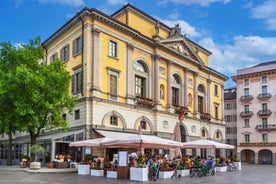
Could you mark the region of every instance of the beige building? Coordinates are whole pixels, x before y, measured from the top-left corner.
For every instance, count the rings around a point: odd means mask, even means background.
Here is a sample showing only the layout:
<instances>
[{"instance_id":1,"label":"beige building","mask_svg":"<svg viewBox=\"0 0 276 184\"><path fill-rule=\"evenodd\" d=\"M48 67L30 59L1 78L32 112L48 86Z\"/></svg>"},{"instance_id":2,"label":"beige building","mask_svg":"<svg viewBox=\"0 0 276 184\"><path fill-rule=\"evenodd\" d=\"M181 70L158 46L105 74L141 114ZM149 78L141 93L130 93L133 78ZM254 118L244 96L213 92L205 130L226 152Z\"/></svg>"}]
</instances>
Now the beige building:
<instances>
[{"instance_id":1,"label":"beige building","mask_svg":"<svg viewBox=\"0 0 276 184\"><path fill-rule=\"evenodd\" d=\"M224 89L224 118L226 126L226 143L232 145L236 148L237 144L237 112L236 91L236 87L232 87L230 88ZM236 149L234 150L227 150L227 156L234 156L236 153Z\"/></svg>"},{"instance_id":2,"label":"beige building","mask_svg":"<svg viewBox=\"0 0 276 184\"><path fill-rule=\"evenodd\" d=\"M237 71L237 75L232 77L237 85L237 131L238 129L237 138L237 143L238 147L237 150L238 156L242 162L259 164L257 163L276 164L276 127L275 120L276 116L275 112L276 106L276 100L275 98L276 90L275 86L276 82L276 60L271 62L265 62L250 68L241 69Z\"/></svg>"},{"instance_id":3,"label":"beige building","mask_svg":"<svg viewBox=\"0 0 276 184\"><path fill-rule=\"evenodd\" d=\"M53 62L55 58L60 58L72 76L72 83L69 92L78 98L78 103L72 116L65 112L63 117L67 119L71 129L65 133L57 130L49 132L40 138L40 143L45 145L52 158L57 154L71 154L78 162L84 153L90 153L101 156L105 151L98 148L72 148L68 146L72 141L96 138L102 136L119 136L125 133L136 133L140 124L144 134L155 135L168 139L173 139L173 133L180 111L184 109L187 114L181 125L182 142L204 138L221 142L225 142L225 123L223 119L223 93L224 83L228 78L224 75L208 67L208 60L211 52L184 36L178 24L173 27L167 25L131 5L128 4L110 16L95 9L84 8L44 41L43 45L47 54L46 64ZM207 156L209 150L203 149L199 150L187 150L187 153L198 155ZM27 143L23 141L18 144L20 153L25 153ZM169 153L168 150L144 150L148 153ZM108 155L116 154L117 149L108 149ZM15 140L21 140L18 134Z\"/></svg>"}]
</instances>

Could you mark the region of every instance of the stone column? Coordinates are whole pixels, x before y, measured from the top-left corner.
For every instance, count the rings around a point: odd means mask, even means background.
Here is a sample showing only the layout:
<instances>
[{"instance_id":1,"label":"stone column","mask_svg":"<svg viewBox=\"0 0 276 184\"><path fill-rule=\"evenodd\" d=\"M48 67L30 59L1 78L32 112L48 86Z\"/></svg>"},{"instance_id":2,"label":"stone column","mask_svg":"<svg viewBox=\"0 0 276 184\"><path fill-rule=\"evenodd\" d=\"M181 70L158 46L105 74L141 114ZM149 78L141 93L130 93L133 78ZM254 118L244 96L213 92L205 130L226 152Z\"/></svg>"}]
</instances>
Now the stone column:
<instances>
[{"instance_id":1,"label":"stone column","mask_svg":"<svg viewBox=\"0 0 276 184\"><path fill-rule=\"evenodd\" d=\"M92 41L93 39L92 48L92 72L93 70L92 77L92 95L98 97L100 97L100 81L99 76L100 70L99 65L100 61L99 51L100 53L99 37L101 30L95 27L92 27Z\"/></svg>"},{"instance_id":2,"label":"stone column","mask_svg":"<svg viewBox=\"0 0 276 184\"><path fill-rule=\"evenodd\" d=\"M197 83L198 73L194 73L194 102L193 100L194 104L194 113L197 114L198 114L198 96L197 98L198 92L198 85L197 87L198 84Z\"/></svg>"},{"instance_id":3,"label":"stone column","mask_svg":"<svg viewBox=\"0 0 276 184\"><path fill-rule=\"evenodd\" d=\"M171 63L172 62L168 61L167 66L168 70L167 68L167 96L168 94L167 98L167 102L169 109L172 105L172 101L171 92Z\"/></svg>"},{"instance_id":4,"label":"stone column","mask_svg":"<svg viewBox=\"0 0 276 184\"><path fill-rule=\"evenodd\" d=\"M219 107L221 111L220 115L222 116L219 118L223 120L224 118L223 114L224 116L224 85L221 85L221 106Z\"/></svg>"},{"instance_id":5,"label":"stone column","mask_svg":"<svg viewBox=\"0 0 276 184\"><path fill-rule=\"evenodd\" d=\"M127 91L127 103L130 104L134 104L134 74L133 57L133 53L134 45L132 43L128 43L127 46L127 63L126 61L127 75L126 85Z\"/></svg>"},{"instance_id":6,"label":"stone column","mask_svg":"<svg viewBox=\"0 0 276 184\"><path fill-rule=\"evenodd\" d=\"M212 103L211 105L212 99L212 93L211 95L212 92L211 87L211 83L212 83L211 79L207 79L207 104L206 102L207 106L206 112L210 114L212 114Z\"/></svg>"},{"instance_id":7,"label":"stone column","mask_svg":"<svg viewBox=\"0 0 276 184\"><path fill-rule=\"evenodd\" d=\"M272 164L275 165L276 163L276 153L272 153Z\"/></svg>"},{"instance_id":8,"label":"stone column","mask_svg":"<svg viewBox=\"0 0 276 184\"><path fill-rule=\"evenodd\" d=\"M188 75L189 69L185 68L184 69L184 106L188 106L188 84L189 86L188 81Z\"/></svg>"},{"instance_id":9,"label":"stone column","mask_svg":"<svg viewBox=\"0 0 276 184\"><path fill-rule=\"evenodd\" d=\"M258 164L258 152L255 153L254 163L257 164Z\"/></svg>"},{"instance_id":10,"label":"stone column","mask_svg":"<svg viewBox=\"0 0 276 184\"><path fill-rule=\"evenodd\" d=\"M160 100L160 91L159 74L159 62L160 56L156 54L153 57L153 65L152 69L153 73L152 88L153 88L152 90L154 103L158 104L157 105L157 109L161 110L161 105L159 108Z\"/></svg>"}]
</instances>

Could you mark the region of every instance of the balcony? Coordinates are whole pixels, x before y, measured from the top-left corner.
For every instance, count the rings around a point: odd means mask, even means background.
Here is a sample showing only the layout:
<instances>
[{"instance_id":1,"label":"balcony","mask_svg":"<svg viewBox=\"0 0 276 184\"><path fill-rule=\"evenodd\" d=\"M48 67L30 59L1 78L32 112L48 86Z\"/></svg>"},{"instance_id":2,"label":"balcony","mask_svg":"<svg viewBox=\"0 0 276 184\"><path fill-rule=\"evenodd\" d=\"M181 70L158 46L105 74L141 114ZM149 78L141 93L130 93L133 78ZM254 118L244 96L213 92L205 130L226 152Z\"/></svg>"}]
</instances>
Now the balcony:
<instances>
[{"instance_id":1,"label":"balcony","mask_svg":"<svg viewBox=\"0 0 276 184\"><path fill-rule=\"evenodd\" d=\"M183 106L175 105L173 105L175 109L175 113L178 114L182 113L182 112L186 115L187 115L189 111L187 107Z\"/></svg>"},{"instance_id":2,"label":"balcony","mask_svg":"<svg viewBox=\"0 0 276 184\"><path fill-rule=\"evenodd\" d=\"M258 125L254 128L259 131L276 130L276 124L270 124L266 125Z\"/></svg>"},{"instance_id":3,"label":"balcony","mask_svg":"<svg viewBox=\"0 0 276 184\"><path fill-rule=\"evenodd\" d=\"M276 142L250 142L248 143L240 143L240 146L248 147L246 146L251 147L255 147L270 146L276 146Z\"/></svg>"},{"instance_id":4,"label":"balcony","mask_svg":"<svg viewBox=\"0 0 276 184\"><path fill-rule=\"evenodd\" d=\"M240 113L240 116L243 118L251 118L249 117L253 116L253 112L251 111L244 111Z\"/></svg>"},{"instance_id":5,"label":"balcony","mask_svg":"<svg viewBox=\"0 0 276 184\"><path fill-rule=\"evenodd\" d=\"M211 115L208 113L201 113L200 115L200 119L203 120L205 120L210 121L211 119Z\"/></svg>"},{"instance_id":6,"label":"balcony","mask_svg":"<svg viewBox=\"0 0 276 184\"><path fill-rule=\"evenodd\" d=\"M251 95L244 95L246 96L241 96L240 101L245 102L251 102L249 101L253 100L253 96Z\"/></svg>"},{"instance_id":7,"label":"balcony","mask_svg":"<svg viewBox=\"0 0 276 184\"><path fill-rule=\"evenodd\" d=\"M257 114L261 117L263 117L270 116L272 113L272 111L267 109L268 110L259 110Z\"/></svg>"},{"instance_id":8,"label":"balcony","mask_svg":"<svg viewBox=\"0 0 276 184\"><path fill-rule=\"evenodd\" d=\"M256 97L260 100L267 100L271 98L273 96L269 93L262 93L260 94Z\"/></svg>"},{"instance_id":9,"label":"balcony","mask_svg":"<svg viewBox=\"0 0 276 184\"><path fill-rule=\"evenodd\" d=\"M155 106L152 99L149 99L144 97L136 96L136 100L135 98L136 101L136 105L139 106L150 108L153 108Z\"/></svg>"}]
</instances>

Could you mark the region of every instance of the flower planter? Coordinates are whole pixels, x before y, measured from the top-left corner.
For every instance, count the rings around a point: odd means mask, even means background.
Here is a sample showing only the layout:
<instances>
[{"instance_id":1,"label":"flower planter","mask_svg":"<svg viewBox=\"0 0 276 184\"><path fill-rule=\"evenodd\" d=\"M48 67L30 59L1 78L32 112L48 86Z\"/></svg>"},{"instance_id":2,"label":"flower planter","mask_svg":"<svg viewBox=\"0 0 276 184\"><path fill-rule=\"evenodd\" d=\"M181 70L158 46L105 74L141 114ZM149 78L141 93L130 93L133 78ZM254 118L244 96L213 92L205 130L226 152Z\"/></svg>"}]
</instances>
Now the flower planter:
<instances>
[{"instance_id":1,"label":"flower planter","mask_svg":"<svg viewBox=\"0 0 276 184\"><path fill-rule=\"evenodd\" d=\"M227 167L226 166L224 167L216 167L216 172L226 172L227 171Z\"/></svg>"},{"instance_id":2,"label":"flower planter","mask_svg":"<svg viewBox=\"0 0 276 184\"><path fill-rule=\"evenodd\" d=\"M91 176L104 176L104 170L99 170L91 169Z\"/></svg>"},{"instance_id":3,"label":"flower planter","mask_svg":"<svg viewBox=\"0 0 276 184\"><path fill-rule=\"evenodd\" d=\"M241 162L233 162L233 163L237 168L237 170L241 170Z\"/></svg>"},{"instance_id":4,"label":"flower planter","mask_svg":"<svg viewBox=\"0 0 276 184\"><path fill-rule=\"evenodd\" d=\"M117 178L117 171L107 171L107 173L106 177L109 178Z\"/></svg>"},{"instance_id":5,"label":"flower planter","mask_svg":"<svg viewBox=\"0 0 276 184\"><path fill-rule=\"evenodd\" d=\"M165 179L166 178L170 178L174 175L174 171L159 171L159 178Z\"/></svg>"},{"instance_id":6,"label":"flower planter","mask_svg":"<svg viewBox=\"0 0 276 184\"><path fill-rule=\"evenodd\" d=\"M54 168L54 163L50 162L49 164L48 162L48 168Z\"/></svg>"},{"instance_id":7,"label":"flower planter","mask_svg":"<svg viewBox=\"0 0 276 184\"><path fill-rule=\"evenodd\" d=\"M83 165L79 164L78 167L78 174L81 175L89 175L90 173L90 165L86 164L87 165Z\"/></svg>"},{"instance_id":8,"label":"flower planter","mask_svg":"<svg viewBox=\"0 0 276 184\"><path fill-rule=\"evenodd\" d=\"M30 169L35 170L39 170L41 167L41 163L39 162L31 162L30 165Z\"/></svg>"},{"instance_id":9,"label":"flower planter","mask_svg":"<svg viewBox=\"0 0 276 184\"><path fill-rule=\"evenodd\" d=\"M148 168L140 168L130 167L130 180L141 181L148 181Z\"/></svg>"},{"instance_id":10,"label":"flower planter","mask_svg":"<svg viewBox=\"0 0 276 184\"><path fill-rule=\"evenodd\" d=\"M188 169L184 169L186 170L177 170L177 177L180 176L189 176L190 172L190 170Z\"/></svg>"}]
</instances>

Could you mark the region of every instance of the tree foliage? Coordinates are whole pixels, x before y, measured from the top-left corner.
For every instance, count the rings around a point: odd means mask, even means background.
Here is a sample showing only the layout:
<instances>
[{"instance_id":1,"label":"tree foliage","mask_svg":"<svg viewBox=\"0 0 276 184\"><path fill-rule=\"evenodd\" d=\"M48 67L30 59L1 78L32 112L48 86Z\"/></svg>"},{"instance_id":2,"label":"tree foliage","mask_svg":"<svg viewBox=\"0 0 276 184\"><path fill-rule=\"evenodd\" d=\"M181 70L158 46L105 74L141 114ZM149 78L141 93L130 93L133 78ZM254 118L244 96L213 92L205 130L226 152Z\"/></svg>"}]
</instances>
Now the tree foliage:
<instances>
[{"instance_id":1,"label":"tree foliage","mask_svg":"<svg viewBox=\"0 0 276 184\"><path fill-rule=\"evenodd\" d=\"M71 77L68 71L66 71L65 67L60 60L56 60L47 65L42 65L38 62L45 59L45 53L40 41L39 36L36 39L30 40L28 44L23 44L17 48L13 47L11 43L7 42L0 43L0 102L1 106L0 111L0 131L3 133L7 133L10 138L15 131L21 131L29 132L31 145L35 144L38 137L42 132L53 128L60 127L64 129L68 128L68 124L62 117L63 112L66 110L70 113L75 105L75 99L68 94Z\"/></svg>"}]
</instances>

